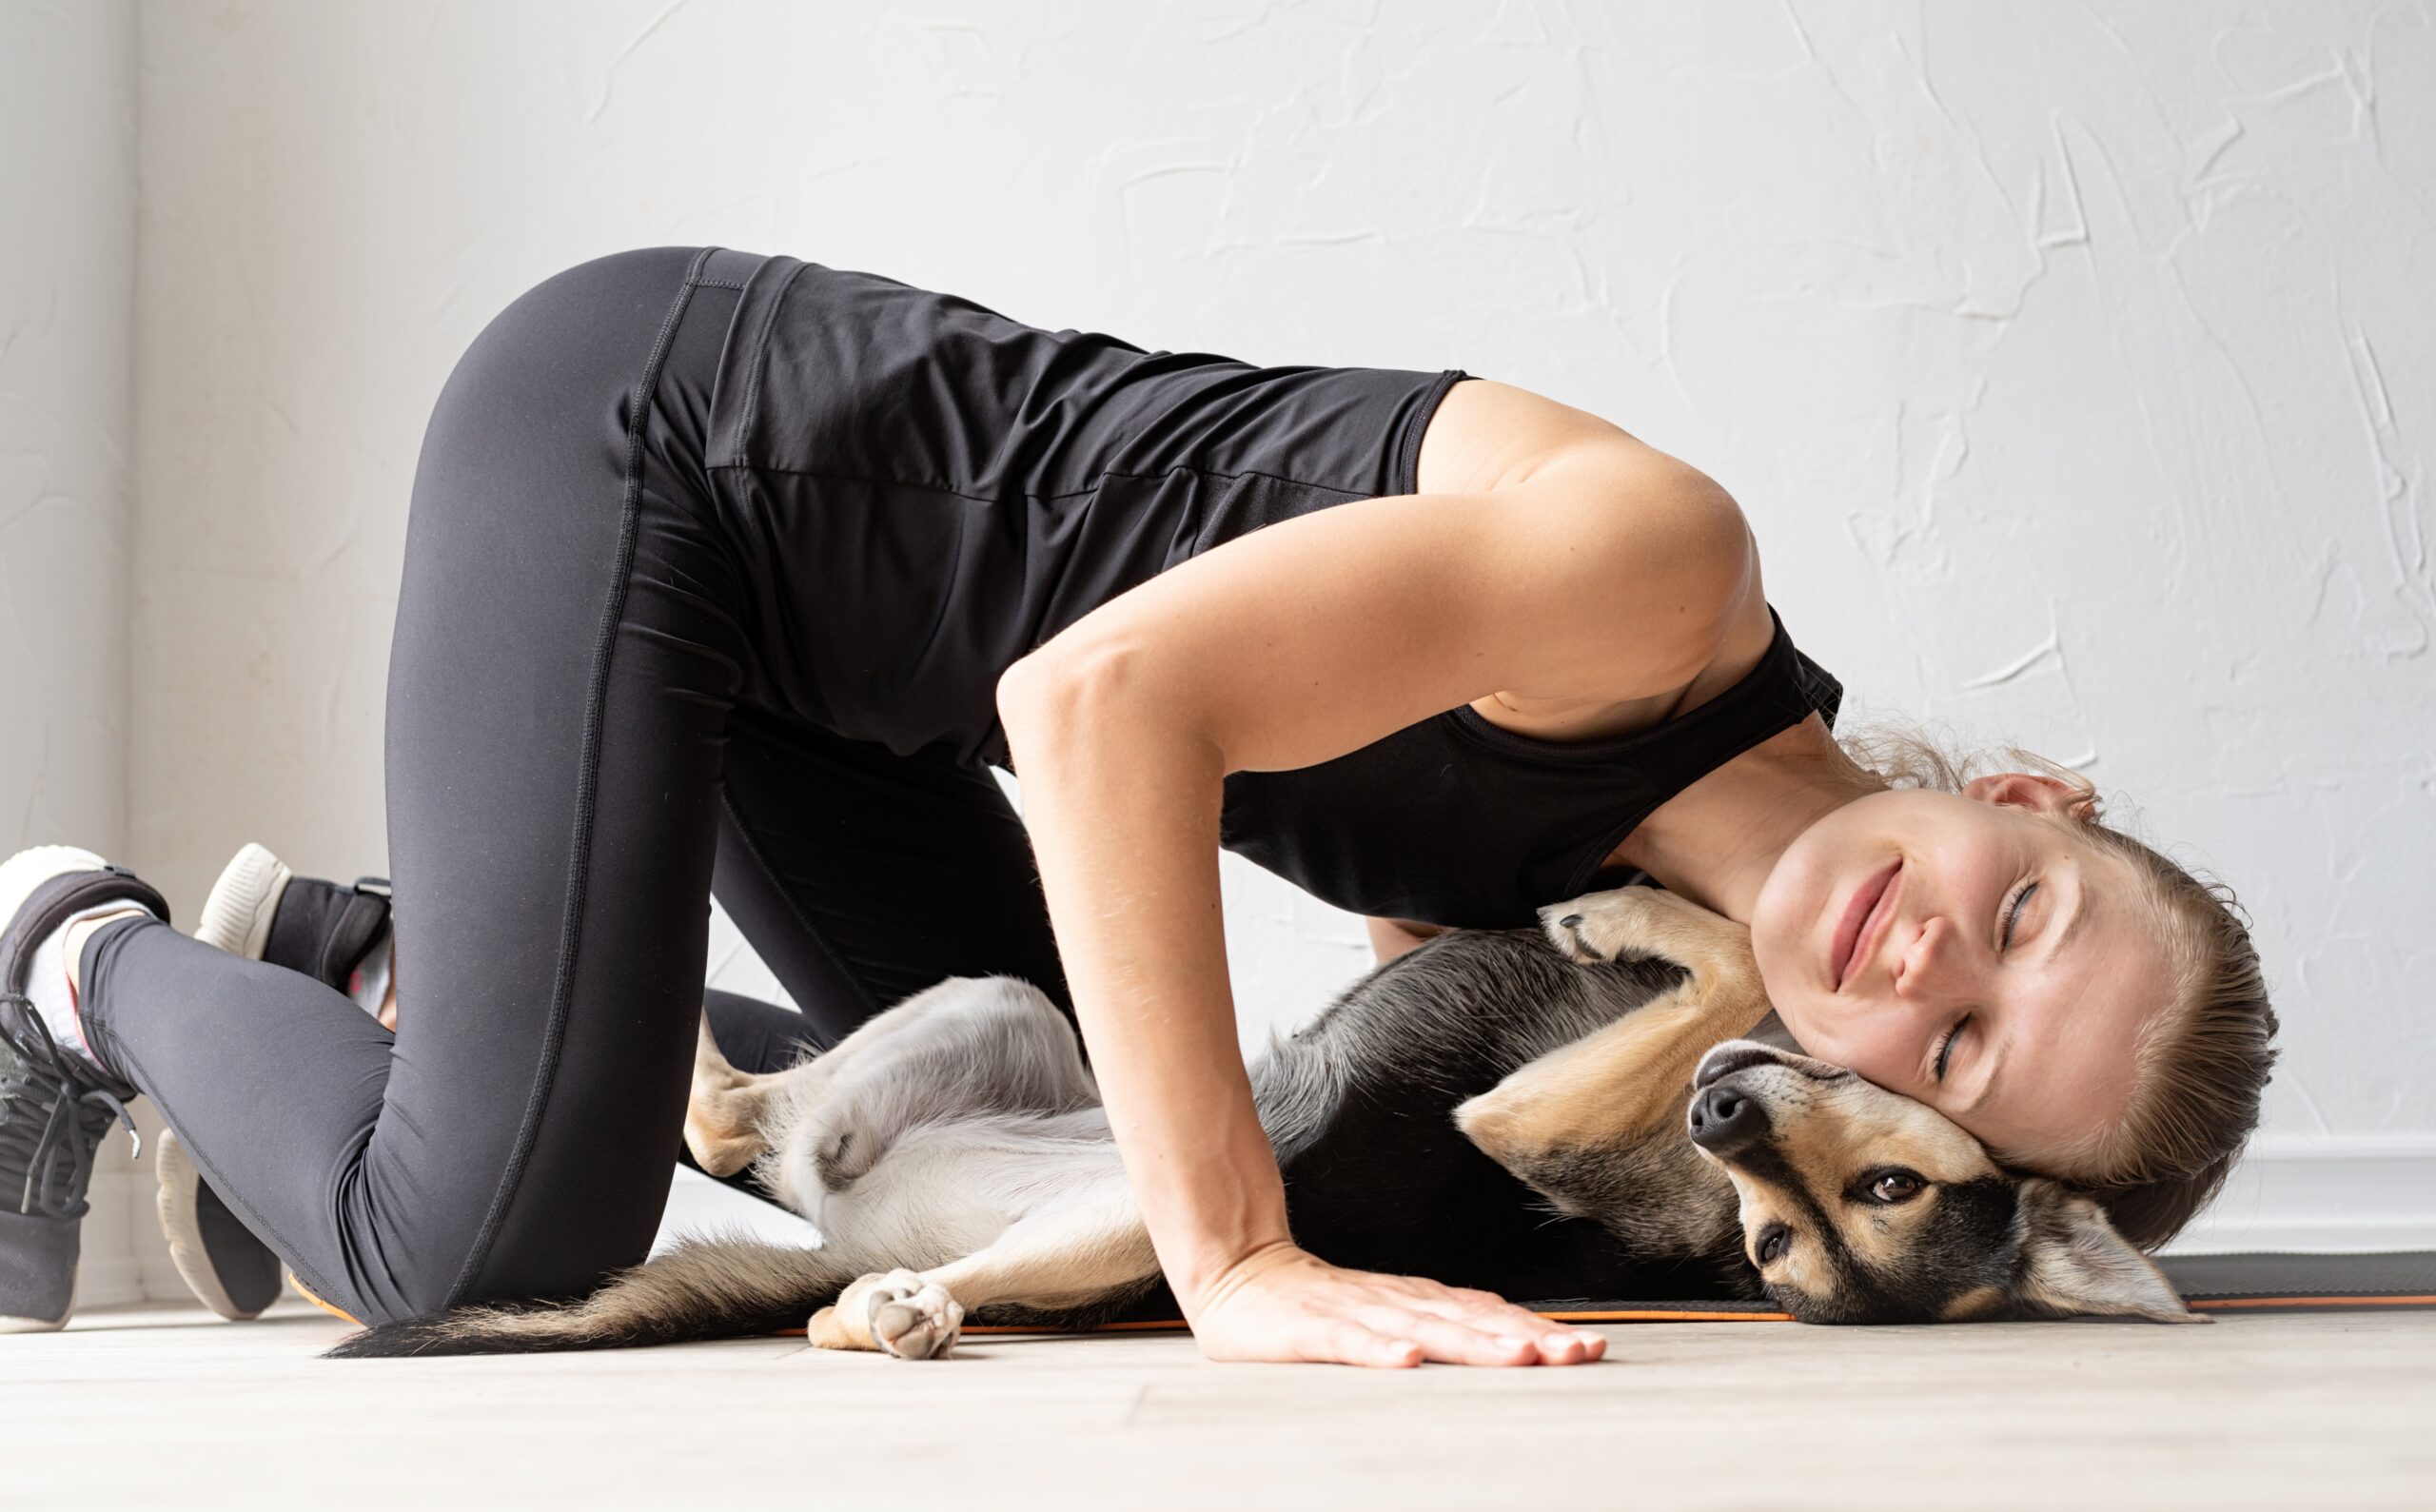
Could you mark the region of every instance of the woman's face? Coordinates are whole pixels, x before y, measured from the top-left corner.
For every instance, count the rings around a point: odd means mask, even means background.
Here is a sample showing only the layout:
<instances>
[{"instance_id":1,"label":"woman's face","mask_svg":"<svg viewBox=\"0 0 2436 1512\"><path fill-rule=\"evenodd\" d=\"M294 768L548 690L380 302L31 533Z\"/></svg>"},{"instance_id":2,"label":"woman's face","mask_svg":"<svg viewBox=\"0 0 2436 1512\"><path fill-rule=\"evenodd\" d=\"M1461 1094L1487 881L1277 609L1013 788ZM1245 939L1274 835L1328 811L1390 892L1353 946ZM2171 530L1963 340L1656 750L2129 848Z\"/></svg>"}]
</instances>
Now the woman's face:
<instances>
[{"instance_id":1,"label":"woman's face","mask_svg":"<svg viewBox=\"0 0 2436 1512\"><path fill-rule=\"evenodd\" d=\"M1840 807L1806 829L1779 858L1758 895L1752 923L1754 951L1773 1004L1806 1052L1852 1068L1871 1082L1931 1105L2010 1160L2069 1177L2048 1158L2123 1114L2133 1088L2132 1046L2144 1021L2168 1004L2172 977L2128 864L2087 844L2057 819L2079 795L2051 777L2009 774L1976 779L1962 795L1917 790L1881 791Z\"/></svg>"}]
</instances>

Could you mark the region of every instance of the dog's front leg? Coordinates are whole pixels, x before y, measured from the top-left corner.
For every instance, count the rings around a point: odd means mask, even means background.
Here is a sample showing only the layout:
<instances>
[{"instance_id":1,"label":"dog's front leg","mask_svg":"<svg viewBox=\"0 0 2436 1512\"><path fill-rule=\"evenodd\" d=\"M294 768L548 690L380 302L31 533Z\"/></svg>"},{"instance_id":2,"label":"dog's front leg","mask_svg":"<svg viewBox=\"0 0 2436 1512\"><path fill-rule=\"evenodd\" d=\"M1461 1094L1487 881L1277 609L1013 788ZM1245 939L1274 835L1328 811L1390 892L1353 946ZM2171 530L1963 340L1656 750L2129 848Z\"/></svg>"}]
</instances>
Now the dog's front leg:
<instances>
[{"instance_id":1,"label":"dog's front leg","mask_svg":"<svg viewBox=\"0 0 2436 1512\"><path fill-rule=\"evenodd\" d=\"M924 1272L898 1270L861 1277L808 1322L807 1336L818 1347L876 1351L907 1359L937 1358L956 1344L966 1310L1007 1303L1038 1308L1083 1307L1158 1274L1158 1263L1118 1167L1112 1179L1094 1179L1093 1189L1017 1220L995 1242L965 1257Z\"/></svg>"},{"instance_id":2,"label":"dog's front leg","mask_svg":"<svg viewBox=\"0 0 2436 1512\"><path fill-rule=\"evenodd\" d=\"M1687 980L1600 1031L1534 1060L1456 1109L1456 1122L1480 1149L1520 1175L1563 1151L1611 1148L1652 1131L1673 1114L1701 1056L1715 1045L1750 1031L1770 1011L1743 927L1672 894L1649 888L1630 887L1587 895L1542 911L1544 928L1558 948L1575 960L1599 964L1625 956L1656 957L1683 967Z\"/></svg>"},{"instance_id":3,"label":"dog's front leg","mask_svg":"<svg viewBox=\"0 0 2436 1512\"><path fill-rule=\"evenodd\" d=\"M922 1360L945 1355L959 1339L964 1308L948 1290L924 1273L898 1269L863 1276L851 1284L832 1306L819 1309L807 1323L807 1337L814 1345L823 1348L882 1352L902 1359Z\"/></svg>"}]
</instances>

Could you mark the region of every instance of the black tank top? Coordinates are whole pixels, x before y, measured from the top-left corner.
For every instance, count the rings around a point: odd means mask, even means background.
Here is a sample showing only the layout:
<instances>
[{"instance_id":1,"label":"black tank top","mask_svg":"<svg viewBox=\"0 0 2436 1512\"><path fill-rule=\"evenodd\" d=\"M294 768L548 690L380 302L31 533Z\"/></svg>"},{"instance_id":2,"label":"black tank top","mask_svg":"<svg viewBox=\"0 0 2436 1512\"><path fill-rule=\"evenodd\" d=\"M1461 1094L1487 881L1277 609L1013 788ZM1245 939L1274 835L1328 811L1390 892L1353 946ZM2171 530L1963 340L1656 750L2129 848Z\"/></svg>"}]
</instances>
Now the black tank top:
<instances>
[{"instance_id":1,"label":"black tank top","mask_svg":"<svg viewBox=\"0 0 2436 1512\"><path fill-rule=\"evenodd\" d=\"M1842 691L1838 682L1795 648L1772 608L1775 636L1758 664L1729 689L1676 718L1621 736L1583 741L1551 741L1503 729L1464 703L1329 761L1288 772L1236 772L1226 776L1221 843L1337 906L1370 915L1465 927L1512 927L1535 923L1537 908L1635 877L1631 868L1606 869L1602 861L1647 815L1700 776L1817 710L1832 727Z\"/></svg>"},{"instance_id":2,"label":"black tank top","mask_svg":"<svg viewBox=\"0 0 2436 1512\"><path fill-rule=\"evenodd\" d=\"M731 509L762 627L757 693L808 712L828 728L905 753L944 745L960 760L1012 768L993 697L1003 669L1103 601L1193 556L1268 524L1353 500L1412 492L1426 421L1464 371L1258 365L1209 353L1149 351L1104 334L1031 327L963 298L779 256L745 278L719 364L706 455ZM1647 814L1695 779L1817 710L1833 724L1841 686L1793 646L1779 620L1764 658L1739 682L1684 716L1621 737L1562 743L1505 732L1464 704L1309 768L1226 776L1222 843L1336 907L1460 928L1530 925L1538 908L1605 882L1601 862Z\"/></svg>"}]
</instances>

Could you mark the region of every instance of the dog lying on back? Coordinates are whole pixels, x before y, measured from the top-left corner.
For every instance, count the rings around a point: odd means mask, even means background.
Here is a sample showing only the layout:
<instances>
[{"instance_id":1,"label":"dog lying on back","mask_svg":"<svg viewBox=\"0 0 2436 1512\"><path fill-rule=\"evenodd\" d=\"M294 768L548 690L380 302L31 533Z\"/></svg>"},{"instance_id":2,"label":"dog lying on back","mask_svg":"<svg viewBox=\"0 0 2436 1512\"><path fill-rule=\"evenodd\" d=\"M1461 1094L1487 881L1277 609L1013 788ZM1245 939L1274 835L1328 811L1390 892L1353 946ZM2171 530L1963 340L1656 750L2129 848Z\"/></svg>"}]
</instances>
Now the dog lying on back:
<instances>
[{"instance_id":1,"label":"dog lying on back","mask_svg":"<svg viewBox=\"0 0 2436 1512\"><path fill-rule=\"evenodd\" d=\"M1764 1296L1806 1323L1889 1323L2098 1314L2201 1322L2091 1200L2053 1181L2008 1172L1951 1121L1845 1070L1742 1038L1769 1012L1743 928L1663 892L1625 887L1542 910L1543 930L1447 933L1375 969L1292 1038L1273 1041L1252 1070L1255 1100L1285 1173L1292 1233L1324 1260L1528 1298ZM364 1330L331 1351L343 1356L570 1350L746 1336L806 1325L813 1343L923 1360L950 1350L965 1319L1080 1326L1157 1302L1159 1270L1072 1028L1041 992L1014 978L951 979L904 1000L824 1053L768 1076L735 1071L703 1028L685 1137L705 1170L725 1175L756 1163L764 1187L820 1231L819 1247L693 1239L572 1303L482 1306Z\"/></svg>"}]
</instances>

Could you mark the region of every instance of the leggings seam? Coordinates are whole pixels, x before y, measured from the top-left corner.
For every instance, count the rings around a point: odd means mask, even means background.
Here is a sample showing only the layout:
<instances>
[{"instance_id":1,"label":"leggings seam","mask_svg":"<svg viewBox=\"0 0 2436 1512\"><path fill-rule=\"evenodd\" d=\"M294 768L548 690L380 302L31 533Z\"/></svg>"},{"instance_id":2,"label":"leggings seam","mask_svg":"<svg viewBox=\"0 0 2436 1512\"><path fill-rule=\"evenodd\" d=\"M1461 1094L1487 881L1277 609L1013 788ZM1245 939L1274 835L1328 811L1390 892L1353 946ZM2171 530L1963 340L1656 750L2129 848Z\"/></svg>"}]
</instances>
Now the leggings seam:
<instances>
[{"instance_id":1,"label":"leggings seam","mask_svg":"<svg viewBox=\"0 0 2436 1512\"><path fill-rule=\"evenodd\" d=\"M802 908L768 861L755 835L732 802L730 795L723 793L719 804L733 824L745 854L782 902L803 934L810 939L841 978L853 988L870 1014L875 1014L880 1009L869 991Z\"/></svg>"},{"instance_id":2,"label":"leggings seam","mask_svg":"<svg viewBox=\"0 0 2436 1512\"><path fill-rule=\"evenodd\" d=\"M734 454L739 457L745 455L746 438L754 431L757 418L757 407L767 363L769 334L793 283L811 265L799 262L786 272L760 313L757 330L753 334L746 389L737 418L733 444Z\"/></svg>"},{"instance_id":3,"label":"leggings seam","mask_svg":"<svg viewBox=\"0 0 2436 1512\"><path fill-rule=\"evenodd\" d=\"M704 266L717 247L704 246L697 252L664 318L634 390L627 428L619 546L609 594L596 639L579 763L577 810L571 843L559 956L537 1069L511 1152L489 1208L443 1304L453 1306L464 1296L487 1258L517 1192L553 1088L572 995L577 953L580 946L596 812L602 730L614 651L630 587L638 530L645 422L667 352Z\"/></svg>"}]
</instances>

